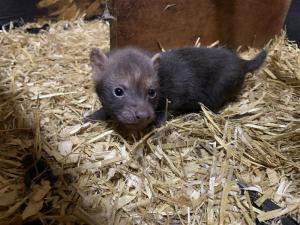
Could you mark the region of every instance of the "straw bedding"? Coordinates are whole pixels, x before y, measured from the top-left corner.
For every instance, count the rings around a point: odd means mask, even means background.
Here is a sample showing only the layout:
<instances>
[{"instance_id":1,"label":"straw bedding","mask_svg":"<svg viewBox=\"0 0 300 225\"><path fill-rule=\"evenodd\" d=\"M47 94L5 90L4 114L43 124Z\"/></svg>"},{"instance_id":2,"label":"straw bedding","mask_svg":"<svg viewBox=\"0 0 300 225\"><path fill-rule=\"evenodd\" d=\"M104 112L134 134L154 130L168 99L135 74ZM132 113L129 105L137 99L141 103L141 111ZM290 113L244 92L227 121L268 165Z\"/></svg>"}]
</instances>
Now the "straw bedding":
<instances>
[{"instance_id":1,"label":"straw bedding","mask_svg":"<svg viewBox=\"0 0 300 225\"><path fill-rule=\"evenodd\" d=\"M300 104L300 50L286 40L284 34L270 43L268 61L261 70L249 75L239 100L229 105L219 114L213 114L203 107L203 112L172 119L164 126L145 135L141 138L120 136L107 123L81 124L82 116L100 107L92 86L88 56L90 48L96 46L105 50L109 49L107 25L100 22L85 23L78 20L71 22L62 21L51 25L50 33L27 34L20 30L0 34L0 165L0 224L21 224L22 220L30 221L38 218L45 224L81 224L123 224L253 224L255 218L264 221L288 214L300 222ZM237 182L245 184L262 193L261 203L267 197L283 208L276 211L263 212L252 205L247 195L242 195ZM251 58L257 52L251 49L241 55L245 58Z\"/></svg>"}]
</instances>

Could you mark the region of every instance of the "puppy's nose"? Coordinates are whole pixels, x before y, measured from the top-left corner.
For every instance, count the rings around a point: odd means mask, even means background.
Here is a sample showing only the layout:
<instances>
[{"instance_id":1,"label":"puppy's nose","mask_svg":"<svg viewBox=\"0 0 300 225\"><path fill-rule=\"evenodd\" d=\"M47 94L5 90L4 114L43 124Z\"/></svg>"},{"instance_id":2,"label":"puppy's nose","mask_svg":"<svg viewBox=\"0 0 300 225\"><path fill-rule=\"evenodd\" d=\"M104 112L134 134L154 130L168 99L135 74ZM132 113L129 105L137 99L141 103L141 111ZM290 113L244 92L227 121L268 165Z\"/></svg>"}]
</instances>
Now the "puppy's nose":
<instances>
[{"instance_id":1,"label":"puppy's nose","mask_svg":"<svg viewBox=\"0 0 300 225\"><path fill-rule=\"evenodd\" d=\"M137 110L135 113L136 119L139 120L149 120L151 119L151 115L150 112L149 112L146 110Z\"/></svg>"}]
</instances>

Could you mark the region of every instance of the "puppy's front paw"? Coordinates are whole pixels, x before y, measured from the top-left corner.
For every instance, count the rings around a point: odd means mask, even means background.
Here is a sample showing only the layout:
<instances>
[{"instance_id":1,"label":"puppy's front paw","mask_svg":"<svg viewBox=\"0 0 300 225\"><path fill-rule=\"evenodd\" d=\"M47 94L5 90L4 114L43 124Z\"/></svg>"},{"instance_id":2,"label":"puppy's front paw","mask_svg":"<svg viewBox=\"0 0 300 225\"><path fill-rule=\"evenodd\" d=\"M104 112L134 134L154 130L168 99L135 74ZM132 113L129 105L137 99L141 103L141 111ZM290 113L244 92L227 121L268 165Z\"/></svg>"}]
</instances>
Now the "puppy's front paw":
<instances>
[{"instance_id":1,"label":"puppy's front paw","mask_svg":"<svg viewBox=\"0 0 300 225\"><path fill-rule=\"evenodd\" d=\"M153 123L156 128L158 128L164 125L166 121L166 116L165 112L156 112L156 117L154 123Z\"/></svg>"},{"instance_id":2,"label":"puppy's front paw","mask_svg":"<svg viewBox=\"0 0 300 225\"><path fill-rule=\"evenodd\" d=\"M102 107L101 109L100 109L89 115L83 118L82 121L84 123L90 122L92 123L96 123L98 121L103 121L107 120L108 117L106 113Z\"/></svg>"}]
</instances>

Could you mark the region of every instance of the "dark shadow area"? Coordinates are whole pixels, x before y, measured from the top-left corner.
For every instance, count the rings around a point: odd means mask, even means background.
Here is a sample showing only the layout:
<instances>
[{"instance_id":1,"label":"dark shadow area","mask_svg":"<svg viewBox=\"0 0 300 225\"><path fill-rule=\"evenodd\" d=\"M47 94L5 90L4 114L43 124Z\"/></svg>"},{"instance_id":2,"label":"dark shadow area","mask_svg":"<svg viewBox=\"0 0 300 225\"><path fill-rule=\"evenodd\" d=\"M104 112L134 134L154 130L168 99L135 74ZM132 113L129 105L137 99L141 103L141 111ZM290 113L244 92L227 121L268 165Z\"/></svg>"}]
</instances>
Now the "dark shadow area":
<instances>
[{"instance_id":1,"label":"dark shadow area","mask_svg":"<svg viewBox=\"0 0 300 225\"><path fill-rule=\"evenodd\" d=\"M0 3L0 27L10 22L11 21L15 21L17 25L21 25L21 18L24 22L28 22L33 20L37 12L36 5L38 1L36 0L1 0Z\"/></svg>"},{"instance_id":2,"label":"dark shadow area","mask_svg":"<svg viewBox=\"0 0 300 225\"><path fill-rule=\"evenodd\" d=\"M292 2L287 16L285 21L285 25L287 33L289 40L294 41L296 42L299 47L300 45L300 0L292 0Z\"/></svg>"}]
</instances>

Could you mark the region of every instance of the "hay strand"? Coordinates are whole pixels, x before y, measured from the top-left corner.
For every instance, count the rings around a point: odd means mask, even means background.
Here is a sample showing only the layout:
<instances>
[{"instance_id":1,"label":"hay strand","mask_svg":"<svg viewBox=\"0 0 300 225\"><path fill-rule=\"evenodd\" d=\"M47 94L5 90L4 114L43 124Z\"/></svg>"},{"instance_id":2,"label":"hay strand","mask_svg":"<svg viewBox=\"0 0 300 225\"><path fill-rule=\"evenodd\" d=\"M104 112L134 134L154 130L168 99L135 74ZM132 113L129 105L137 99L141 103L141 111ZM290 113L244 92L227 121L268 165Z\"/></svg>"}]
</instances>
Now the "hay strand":
<instances>
[{"instance_id":1,"label":"hay strand","mask_svg":"<svg viewBox=\"0 0 300 225\"><path fill-rule=\"evenodd\" d=\"M230 104L219 114L213 114L202 105L203 111L169 120L163 127L150 132L139 139L125 138L116 133L106 122L81 124L82 116L100 107L92 86L88 56L91 47L99 47L105 51L109 49L108 26L99 22L85 23L81 19L71 22L62 21L51 25L50 31L34 35L26 33L21 29L0 33L1 50L0 55L0 121L0 197L5 200L0 202L1 224L22 219L31 220L40 219L46 223L56 224L60 222L75 224L79 219L87 224L213 224L217 221L221 224L253 224L256 217L264 221L289 214L299 221L300 159L299 155L300 141L300 75L300 51L295 44L288 42L283 34L270 43L267 61L262 69L248 76L241 94L236 102ZM248 195L242 196L235 180L249 185L249 189L259 191L262 195L255 204L261 205L266 198L271 199L283 208L265 213L254 207ZM43 158L50 166L40 172L36 170L28 170ZM252 58L258 50L250 49L240 55L244 58ZM22 158L29 153L34 157L28 166ZM29 185L24 183L24 177L29 180ZM200 37L195 43L200 46ZM55 0L46 4L55 4Z\"/></svg>"}]
</instances>

